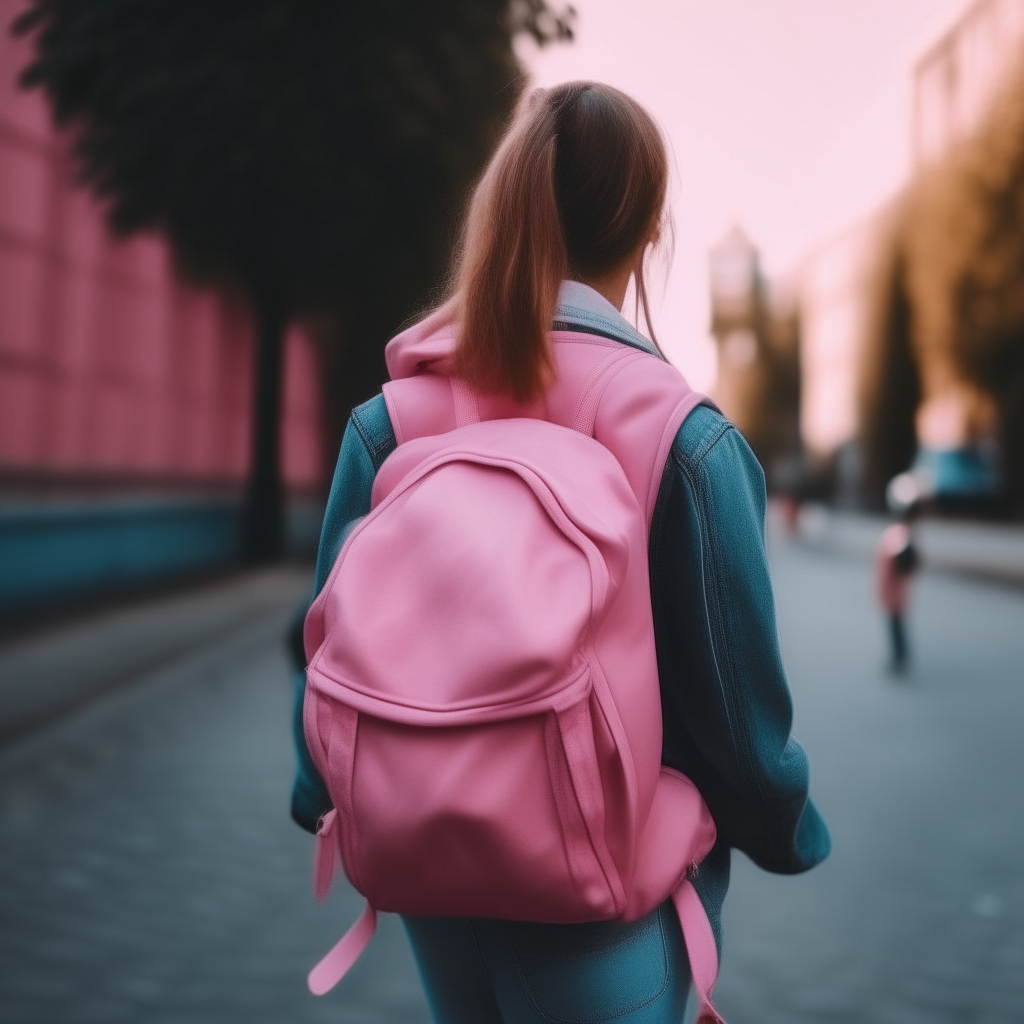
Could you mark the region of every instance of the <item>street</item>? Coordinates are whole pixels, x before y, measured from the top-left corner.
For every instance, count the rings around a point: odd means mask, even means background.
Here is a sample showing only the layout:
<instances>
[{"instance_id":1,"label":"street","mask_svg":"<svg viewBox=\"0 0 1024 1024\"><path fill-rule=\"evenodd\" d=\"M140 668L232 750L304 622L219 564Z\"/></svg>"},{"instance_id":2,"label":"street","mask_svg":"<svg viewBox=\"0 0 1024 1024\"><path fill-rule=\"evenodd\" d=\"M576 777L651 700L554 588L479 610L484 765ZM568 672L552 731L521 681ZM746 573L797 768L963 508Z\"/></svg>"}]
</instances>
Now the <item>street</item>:
<instances>
[{"instance_id":1,"label":"street","mask_svg":"<svg viewBox=\"0 0 1024 1024\"><path fill-rule=\"evenodd\" d=\"M1000 1024L1024 1020L1024 804L1019 791L1024 772L1024 591L928 572L918 580L911 620L911 641L916 663L906 679L885 673L883 622L872 604L869 564L790 549L779 551L773 565L783 650L796 705L795 732L811 753L812 791L833 832L831 859L804 877L768 876L737 855L725 913L726 943L719 989L720 1007L729 1022L835 1021L880 1024Z\"/></svg>"},{"instance_id":2,"label":"street","mask_svg":"<svg viewBox=\"0 0 1024 1024\"><path fill-rule=\"evenodd\" d=\"M287 817L293 758L289 728L291 686L280 639L291 601L272 615L226 628L221 636L0 750L0 1015L7 1024L118 1022L425 1024L428 1018L400 922L387 914L365 957L334 992L319 1000L305 993L305 973L358 913L360 901L340 880L326 907L313 904L310 880L312 840ZM853 1024L1007 1024L1024 1020L1024 742L1024 589L926 571L919 580L910 624L915 666L906 678L886 674L883 623L872 603L869 563L777 540L772 553L782 645L796 704L795 732L811 754L813 793L833 832L831 860L804 877L767 876L737 853L725 916L726 942L716 1003L730 1024L838 1022ZM300 593L308 580L287 584Z\"/></svg>"}]
</instances>

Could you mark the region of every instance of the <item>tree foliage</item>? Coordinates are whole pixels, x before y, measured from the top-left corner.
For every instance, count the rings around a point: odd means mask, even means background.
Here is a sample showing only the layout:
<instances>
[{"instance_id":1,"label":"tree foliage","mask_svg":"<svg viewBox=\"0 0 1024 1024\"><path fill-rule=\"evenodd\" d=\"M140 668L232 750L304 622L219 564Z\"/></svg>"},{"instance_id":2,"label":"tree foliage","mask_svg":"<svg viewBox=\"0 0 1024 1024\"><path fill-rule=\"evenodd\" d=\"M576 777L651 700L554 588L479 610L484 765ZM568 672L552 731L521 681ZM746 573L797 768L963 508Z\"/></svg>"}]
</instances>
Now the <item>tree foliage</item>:
<instances>
[{"instance_id":1,"label":"tree foliage","mask_svg":"<svg viewBox=\"0 0 1024 1024\"><path fill-rule=\"evenodd\" d=\"M46 89L58 124L74 127L80 176L109 204L110 223L121 233L155 227L166 231L186 268L201 277L237 279L247 287L279 290L291 310L331 305L344 282L371 279L438 222L480 169L513 102L520 73L511 48L512 26L508 0L376 0L368 4L336 0L89 0L34 0L18 28L35 33L37 54L21 81ZM522 25L541 31L538 5L517 5Z\"/></svg>"},{"instance_id":2,"label":"tree foliage","mask_svg":"<svg viewBox=\"0 0 1024 1024\"><path fill-rule=\"evenodd\" d=\"M975 133L954 148L943 161L923 175L910 194L905 233L908 292L913 311L914 344L924 373L953 373L995 400L1007 482L1019 501L1024 499L1024 52Z\"/></svg>"},{"instance_id":3,"label":"tree foliage","mask_svg":"<svg viewBox=\"0 0 1024 1024\"><path fill-rule=\"evenodd\" d=\"M859 397L864 476L869 499L881 505L887 481L911 465L917 447L915 414L921 400L921 381L912 338L912 316L907 284L907 258L903 247L904 209L901 203L890 214L880 233L868 290L865 343L863 348Z\"/></svg>"},{"instance_id":4,"label":"tree foliage","mask_svg":"<svg viewBox=\"0 0 1024 1024\"><path fill-rule=\"evenodd\" d=\"M382 344L397 324L429 299L444 278L454 219L493 146L517 97L521 76L511 43L516 32L529 32L539 43L570 36L571 9L558 16L541 0L216 0L31 0L15 29L33 36L36 57L22 75L22 84L47 92L57 124L71 130L80 178L107 204L111 226L121 234L157 228L168 236L182 268L195 279L240 287L250 298L260 326L258 421L254 474L266 476L264 492L250 501L279 504L276 435L279 411L280 335L287 318L308 314L323 344L327 403L332 439L354 401L371 395L384 376Z\"/></svg>"}]
</instances>

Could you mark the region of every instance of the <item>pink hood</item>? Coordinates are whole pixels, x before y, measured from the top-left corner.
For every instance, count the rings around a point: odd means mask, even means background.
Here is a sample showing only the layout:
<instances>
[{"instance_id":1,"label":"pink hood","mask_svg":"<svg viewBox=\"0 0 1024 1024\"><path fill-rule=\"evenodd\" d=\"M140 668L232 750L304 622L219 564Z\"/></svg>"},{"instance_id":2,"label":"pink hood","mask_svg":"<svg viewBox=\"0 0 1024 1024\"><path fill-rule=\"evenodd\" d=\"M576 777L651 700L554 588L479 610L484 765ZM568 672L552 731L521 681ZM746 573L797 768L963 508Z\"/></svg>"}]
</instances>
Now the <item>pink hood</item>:
<instances>
[{"instance_id":1,"label":"pink hood","mask_svg":"<svg viewBox=\"0 0 1024 1024\"><path fill-rule=\"evenodd\" d=\"M449 304L445 304L414 325L394 337L386 346L385 357L390 379L395 380L412 377L424 373L431 373L448 376L452 373L452 355L455 341L453 316Z\"/></svg>"}]
</instances>

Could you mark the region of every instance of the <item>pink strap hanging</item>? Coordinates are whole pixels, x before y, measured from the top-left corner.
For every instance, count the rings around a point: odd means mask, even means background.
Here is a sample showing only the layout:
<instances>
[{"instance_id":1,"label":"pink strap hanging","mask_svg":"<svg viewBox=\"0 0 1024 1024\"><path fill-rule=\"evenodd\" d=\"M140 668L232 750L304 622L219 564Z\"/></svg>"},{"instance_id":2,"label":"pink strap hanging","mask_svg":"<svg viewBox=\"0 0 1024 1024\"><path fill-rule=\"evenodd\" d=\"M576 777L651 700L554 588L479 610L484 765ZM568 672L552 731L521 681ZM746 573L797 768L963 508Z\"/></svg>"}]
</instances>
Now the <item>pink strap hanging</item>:
<instances>
[{"instance_id":1,"label":"pink strap hanging","mask_svg":"<svg viewBox=\"0 0 1024 1024\"><path fill-rule=\"evenodd\" d=\"M377 913L374 907L367 901L361 914L355 923L309 973L307 982L310 992L315 995L322 995L329 991L341 980L362 954L373 937L377 923Z\"/></svg>"},{"instance_id":2,"label":"pink strap hanging","mask_svg":"<svg viewBox=\"0 0 1024 1024\"><path fill-rule=\"evenodd\" d=\"M713 933L702 905L692 884L687 878L672 895L684 937L692 981L700 1002L700 1008L696 1024L726 1024L712 1004L712 994L717 974L717 953ZM364 951L375 934L377 922L377 911L367 900L360 916L348 931L308 974L308 987L313 995L322 995L331 990L348 972Z\"/></svg>"},{"instance_id":3,"label":"pink strap hanging","mask_svg":"<svg viewBox=\"0 0 1024 1024\"><path fill-rule=\"evenodd\" d=\"M700 1001L700 1010L695 1024L726 1024L712 1004L712 994L718 971L717 949L712 930L705 911L689 878L685 878L671 896L679 918L688 956L692 981Z\"/></svg>"}]
</instances>

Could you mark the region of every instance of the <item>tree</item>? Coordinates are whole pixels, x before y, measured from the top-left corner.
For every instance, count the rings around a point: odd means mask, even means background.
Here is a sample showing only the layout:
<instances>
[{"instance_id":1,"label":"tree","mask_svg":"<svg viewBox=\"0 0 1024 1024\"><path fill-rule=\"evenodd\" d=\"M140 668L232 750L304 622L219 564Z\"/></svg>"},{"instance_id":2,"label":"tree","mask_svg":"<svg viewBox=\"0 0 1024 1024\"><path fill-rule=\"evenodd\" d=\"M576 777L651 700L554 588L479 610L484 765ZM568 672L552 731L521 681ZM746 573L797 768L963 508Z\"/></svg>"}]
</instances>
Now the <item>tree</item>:
<instances>
[{"instance_id":1,"label":"tree","mask_svg":"<svg viewBox=\"0 0 1024 1024\"><path fill-rule=\"evenodd\" d=\"M911 465L917 448L915 415L921 400L921 378L912 342L912 322L907 280L907 257L903 249L903 233L905 229L905 209L900 203L892 212L879 240L870 283L859 397L860 401L865 480L871 501L881 506L887 482Z\"/></svg>"},{"instance_id":2,"label":"tree","mask_svg":"<svg viewBox=\"0 0 1024 1024\"><path fill-rule=\"evenodd\" d=\"M79 177L108 205L110 227L118 234L157 228L166 233L183 271L194 280L243 289L257 324L253 455L246 501L243 547L251 560L272 559L282 548L282 491L279 448L282 336L289 318L308 314L325 344L325 383L332 436L354 402L372 393L384 377L382 343L401 320L427 301L443 279L454 217L493 146L517 96L521 74L511 45L515 32L528 31L539 42L571 37L571 8L556 16L542 0L218 0L30 0L14 31L33 35L36 55L20 81L46 90L58 125L72 130Z\"/></svg>"},{"instance_id":3,"label":"tree","mask_svg":"<svg viewBox=\"0 0 1024 1024\"><path fill-rule=\"evenodd\" d=\"M913 311L913 337L919 363L925 374L947 362L974 393L974 416L981 421L994 399L1006 483L1019 508L1024 509L1024 56L1023 52L976 131L921 177L912 190L905 234L908 289Z\"/></svg>"}]
</instances>

